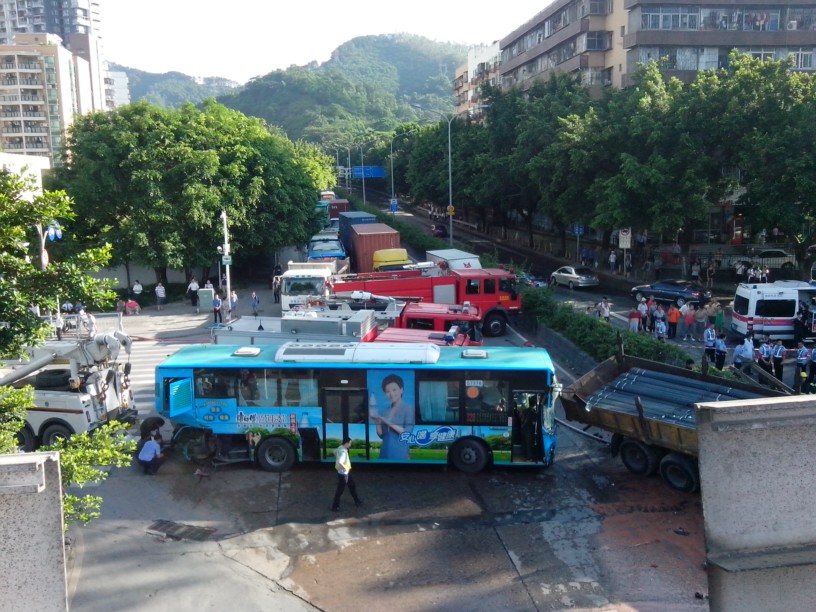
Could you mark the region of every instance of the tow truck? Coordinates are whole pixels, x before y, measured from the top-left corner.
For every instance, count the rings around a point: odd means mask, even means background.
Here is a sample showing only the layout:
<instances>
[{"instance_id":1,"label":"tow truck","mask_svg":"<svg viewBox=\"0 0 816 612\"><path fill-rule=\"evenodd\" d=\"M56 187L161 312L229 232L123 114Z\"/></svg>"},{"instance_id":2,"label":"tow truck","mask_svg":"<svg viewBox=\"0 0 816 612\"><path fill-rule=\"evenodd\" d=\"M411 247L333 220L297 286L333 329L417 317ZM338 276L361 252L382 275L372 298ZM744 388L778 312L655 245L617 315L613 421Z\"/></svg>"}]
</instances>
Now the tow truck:
<instances>
[{"instance_id":1,"label":"tow truck","mask_svg":"<svg viewBox=\"0 0 816 612\"><path fill-rule=\"evenodd\" d=\"M93 430L113 420L125 423L135 423L137 413L129 380L131 365L129 360L132 344L130 337L122 331L120 317L120 329L83 337L81 328L77 329L76 337L48 340L41 345L25 349L26 359L3 362L0 371L0 385L10 385L16 388L32 386L34 390L34 405L27 410L25 426L18 434L19 447L29 453L40 446L54 444L58 439ZM123 365L119 360L122 351L129 357Z\"/></svg>"}]
</instances>

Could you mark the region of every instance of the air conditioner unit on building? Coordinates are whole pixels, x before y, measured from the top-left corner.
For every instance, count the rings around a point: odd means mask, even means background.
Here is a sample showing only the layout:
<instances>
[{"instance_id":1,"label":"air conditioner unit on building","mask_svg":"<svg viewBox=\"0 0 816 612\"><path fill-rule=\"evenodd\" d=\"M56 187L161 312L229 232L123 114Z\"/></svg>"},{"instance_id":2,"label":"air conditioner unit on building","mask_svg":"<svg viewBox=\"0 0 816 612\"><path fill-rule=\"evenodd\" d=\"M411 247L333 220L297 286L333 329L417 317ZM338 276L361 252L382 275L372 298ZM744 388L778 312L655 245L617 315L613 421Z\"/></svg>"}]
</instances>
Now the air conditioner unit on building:
<instances>
[{"instance_id":1,"label":"air conditioner unit on building","mask_svg":"<svg viewBox=\"0 0 816 612\"><path fill-rule=\"evenodd\" d=\"M787 26L787 30L796 30L797 28L798 22L794 20L788 22Z\"/></svg>"}]
</instances>

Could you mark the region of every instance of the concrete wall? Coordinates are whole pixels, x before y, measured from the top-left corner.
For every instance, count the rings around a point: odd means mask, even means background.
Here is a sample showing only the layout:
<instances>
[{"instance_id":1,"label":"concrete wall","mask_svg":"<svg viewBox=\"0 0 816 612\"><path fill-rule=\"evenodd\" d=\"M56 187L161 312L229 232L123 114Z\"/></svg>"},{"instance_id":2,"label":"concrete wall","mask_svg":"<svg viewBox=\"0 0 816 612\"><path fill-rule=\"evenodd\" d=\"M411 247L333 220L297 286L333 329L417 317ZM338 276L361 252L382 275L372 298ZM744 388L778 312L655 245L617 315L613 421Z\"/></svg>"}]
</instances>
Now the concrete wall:
<instances>
[{"instance_id":1,"label":"concrete wall","mask_svg":"<svg viewBox=\"0 0 816 612\"><path fill-rule=\"evenodd\" d=\"M812 579L816 568L816 399L809 396L790 397L697 405L697 422L700 472L709 575L709 593L712 610L768 611L812 609L816 596L816 582Z\"/></svg>"},{"instance_id":2,"label":"concrete wall","mask_svg":"<svg viewBox=\"0 0 816 612\"><path fill-rule=\"evenodd\" d=\"M0 456L0 535L0 611L24 610L67 610L67 596L61 484L59 454L42 452Z\"/></svg>"}]
</instances>

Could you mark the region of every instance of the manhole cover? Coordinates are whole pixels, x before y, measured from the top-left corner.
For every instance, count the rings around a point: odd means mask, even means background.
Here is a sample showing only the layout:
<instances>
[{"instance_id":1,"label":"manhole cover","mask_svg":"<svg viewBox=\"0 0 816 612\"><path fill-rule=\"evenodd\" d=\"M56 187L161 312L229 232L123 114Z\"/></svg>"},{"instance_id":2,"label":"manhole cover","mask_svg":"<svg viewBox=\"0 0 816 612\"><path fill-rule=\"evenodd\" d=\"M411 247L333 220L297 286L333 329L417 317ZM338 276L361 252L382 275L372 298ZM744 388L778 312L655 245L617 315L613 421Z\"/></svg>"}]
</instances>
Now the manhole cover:
<instances>
[{"instance_id":1,"label":"manhole cover","mask_svg":"<svg viewBox=\"0 0 816 612\"><path fill-rule=\"evenodd\" d=\"M208 539L216 530L215 528L192 526L162 519L156 521L147 528L147 532L152 535L157 535L178 540L188 540L203 541Z\"/></svg>"}]
</instances>

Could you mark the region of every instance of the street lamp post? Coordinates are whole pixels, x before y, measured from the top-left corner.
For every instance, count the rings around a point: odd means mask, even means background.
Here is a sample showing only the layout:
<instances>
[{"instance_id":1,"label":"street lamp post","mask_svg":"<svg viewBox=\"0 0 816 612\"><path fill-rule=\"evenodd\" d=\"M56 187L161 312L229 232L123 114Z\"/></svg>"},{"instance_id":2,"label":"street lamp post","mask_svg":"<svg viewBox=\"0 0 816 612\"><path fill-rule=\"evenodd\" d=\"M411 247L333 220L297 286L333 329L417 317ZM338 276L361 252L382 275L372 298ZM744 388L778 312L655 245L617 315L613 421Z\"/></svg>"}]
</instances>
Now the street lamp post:
<instances>
[{"instance_id":1,"label":"street lamp post","mask_svg":"<svg viewBox=\"0 0 816 612\"><path fill-rule=\"evenodd\" d=\"M361 144L359 145L361 160L362 187L363 203L365 208L366 205L366 200L365 177L365 167L363 153L363 145Z\"/></svg>"},{"instance_id":2,"label":"street lamp post","mask_svg":"<svg viewBox=\"0 0 816 612\"><path fill-rule=\"evenodd\" d=\"M349 182L350 178L349 175L351 171L351 167L350 148L342 145L339 145L343 148L347 150L347 165L345 175L345 184L347 191L349 188Z\"/></svg>"},{"instance_id":3,"label":"street lamp post","mask_svg":"<svg viewBox=\"0 0 816 612\"><path fill-rule=\"evenodd\" d=\"M447 212L449 217L449 244L453 246L453 210L452 183L452 159L451 136L451 127L452 121L456 118L456 114L449 116L439 111L419 106L421 105L412 104L413 107L433 113L438 115L448 122L448 168L449 200Z\"/></svg>"},{"instance_id":4,"label":"street lamp post","mask_svg":"<svg viewBox=\"0 0 816 612\"><path fill-rule=\"evenodd\" d=\"M220 217L223 223L223 231L224 243L222 248L224 260L224 266L227 284L226 290L227 294L226 298L228 306L228 313L231 318L231 279L230 272L231 262L230 247L228 231L228 221L226 211L222 210Z\"/></svg>"}]
</instances>

